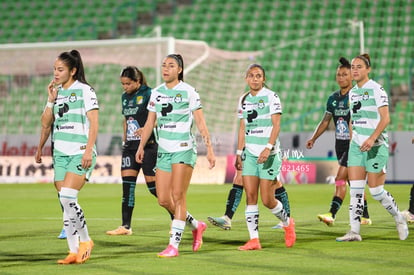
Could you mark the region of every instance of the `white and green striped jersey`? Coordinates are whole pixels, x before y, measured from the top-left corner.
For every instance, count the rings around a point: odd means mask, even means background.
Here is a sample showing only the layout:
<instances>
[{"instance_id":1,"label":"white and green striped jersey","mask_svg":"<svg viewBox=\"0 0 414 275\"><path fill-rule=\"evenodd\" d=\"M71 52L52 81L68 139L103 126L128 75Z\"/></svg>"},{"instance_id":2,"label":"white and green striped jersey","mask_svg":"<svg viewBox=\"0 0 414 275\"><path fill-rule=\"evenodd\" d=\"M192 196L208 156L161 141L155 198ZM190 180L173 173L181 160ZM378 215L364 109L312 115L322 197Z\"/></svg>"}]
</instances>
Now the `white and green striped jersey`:
<instances>
[{"instance_id":1,"label":"white and green striped jersey","mask_svg":"<svg viewBox=\"0 0 414 275\"><path fill-rule=\"evenodd\" d=\"M383 106L388 106L388 96L382 86L373 80L368 80L360 89L356 84L349 93L349 97L351 112L352 127L353 131L351 139L359 145L362 145L365 140L374 132L380 120L380 115L377 109ZM388 137L387 132L385 129L375 142L373 146L384 145L388 146Z\"/></svg>"},{"instance_id":2,"label":"white and green striped jersey","mask_svg":"<svg viewBox=\"0 0 414 275\"><path fill-rule=\"evenodd\" d=\"M244 95L239 99L238 114L238 119L244 119L246 129L245 136L245 149L255 156L259 156L264 149L269 140L273 126L271 118L272 114L282 114L282 108L280 99L276 93L264 87L263 87L256 96L250 94ZM279 152L280 143L278 137L271 154L275 154Z\"/></svg>"},{"instance_id":3,"label":"white and green striped jersey","mask_svg":"<svg viewBox=\"0 0 414 275\"><path fill-rule=\"evenodd\" d=\"M152 91L149 103L147 108L151 112L155 112L157 119L158 145L158 151L166 153L178 152L192 149L196 150L196 142L194 136L191 131L193 120L193 111L202 108L199 95L193 87L184 82L180 81L174 88L170 89L166 87L165 83L159 86Z\"/></svg>"},{"instance_id":4,"label":"white and green striped jersey","mask_svg":"<svg viewBox=\"0 0 414 275\"><path fill-rule=\"evenodd\" d=\"M53 110L55 119L53 126L54 156L61 155L69 156L83 154L88 140L89 130L89 121L86 115L88 111L95 109L99 109L98 102L95 92L89 85L76 81L70 86L70 88L66 90L61 87L58 88L58 93ZM96 147L93 148L96 154Z\"/></svg>"}]
</instances>

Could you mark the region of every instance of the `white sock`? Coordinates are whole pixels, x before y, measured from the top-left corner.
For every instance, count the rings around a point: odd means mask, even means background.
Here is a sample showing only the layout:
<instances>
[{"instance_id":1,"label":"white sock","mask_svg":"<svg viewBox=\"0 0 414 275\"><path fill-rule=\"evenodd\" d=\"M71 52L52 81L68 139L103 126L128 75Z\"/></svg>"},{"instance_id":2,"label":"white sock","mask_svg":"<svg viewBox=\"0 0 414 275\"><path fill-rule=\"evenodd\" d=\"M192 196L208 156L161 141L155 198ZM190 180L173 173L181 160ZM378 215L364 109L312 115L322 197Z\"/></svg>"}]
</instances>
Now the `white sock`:
<instances>
[{"instance_id":1,"label":"white sock","mask_svg":"<svg viewBox=\"0 0 414 275\"><path fill-rule=\"evenodd\" d=\"M259 222L259 209L257 204L255 205L247 205L245 210L245 214L246 222L250 237L250 239L259 238L258 224Z\"/></svg>"},{"instance_id":2,"label":"white sock","mask_svg":"<svg viewBox=\"0 0 414 275\"><path fill-rule=\"evenodd\" d=\"M184 221L174 219L172 222L171 227L170 239L169 244L173 246L178 249L180 243L182 238L183 233L185 228L186 222Z\"/></svg>"},{"instance_id":3,"label":"white sock","mask_svg":"<svg viewBox=\"0 0 414 275\"><path fill-rule=\"evenodd\" d=\"M354 233L360 234L360 223L364 208L364 189L366 182L365 180L351 180L350 183L350 202L349 211L351 231L356 232Z\"/></svg>"},{"instance_id":4,"label":"white sock","mask_svg":"<svg viewBox=\"0 0 414 275\"><path fill-rule=\"evenodd\" d=\"M278 200L276 200L277 202L277 206L272 209L270 209L271 213L275 215L279 220L281 220L284 226L288 226L289 224L289 217L288 217L286 212L283 207L282 203Z\"/></svg>"},{"instance_id":5,"label":"white sock","mask_svg":"<svg viewBox=\"0 0 414 275\"><path fill-rule=\"evenodd\" d=\"M374 199L380 202L387 211L398 221L400 220L399 210L397 205L393 197L390 193L385 190L383 185L380 185L380 186L369 188L371 194Z\"/></svg>"},{"instance_id":6,"label":"white sock","mask_svg":"<svg viewBox=\"0 0 414 275\"><path fill-rule=\"evenodd\" d=\"M77 233L75 226L75 222L74 220L70 220L65 211L63 213L63 222L64 226L63 227L65 230L67 237L67 241L70 253L74 253L77 254L79 247L79 236Z\"/></svg>"},{"instance_id":7,"label":"white sock","mask_svg":"<svg viewBox=\"0 0 414 275\"><path fill-rule=\"evenodd\" d=\"M69 219L69 220L74 222L76 231L79 234L80 242L85 242L90 240L87 227L82 208L80 206L77 201L78 190L64 187L62 187L60 193L60 200L64 208L64 211Z\"/></svg>"},{"instance_id":8,"label":"white sock","mask_svg":"<svg viewBox=\"0 0 414 275\"><path fill-rule=\"evenodd\" d=\"M192 231L198 228L198 222L187 210L186 225L188 225L191 229Z\"/></svg>"}]
</instances>

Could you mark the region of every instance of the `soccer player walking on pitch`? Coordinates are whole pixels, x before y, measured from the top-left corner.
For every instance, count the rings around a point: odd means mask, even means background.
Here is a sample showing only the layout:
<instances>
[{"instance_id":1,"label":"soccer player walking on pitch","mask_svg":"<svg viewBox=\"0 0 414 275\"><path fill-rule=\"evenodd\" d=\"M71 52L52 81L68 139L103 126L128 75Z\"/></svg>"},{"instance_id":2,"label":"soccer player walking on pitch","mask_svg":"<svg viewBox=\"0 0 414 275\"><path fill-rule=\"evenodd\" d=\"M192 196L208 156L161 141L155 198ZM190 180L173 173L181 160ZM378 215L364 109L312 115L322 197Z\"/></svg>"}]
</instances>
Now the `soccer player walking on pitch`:
<instances>
[{"instance_id":1,"label":"soccer player walking on pitch","mask_svg":"<svg viewBox=\"0 0 414 275\"><path fill-rule=\"evenodd\" d=\"M394 217L400 241L405 240L408 236L408 227L405 219L400 212L396 203L392 195L384 189L386 174L386 166L389 154L388 147L388 137L386 128L390 121L388 105L388 96L383 87L376 82L370 79L368 74L371 72L371 62L368 54L364 54L355 57L352 61L351 66L352 77L357 83L351 90L349 94L352 128L352 136L349 149L348 172L350 183L350 205L349 209L351 230L343 236L336 239L338 241L361 241L360 230L360 224L362 213L364 207L363 196L365 185L367 183L371 194L374 199L380 202L385 209Z\"/></svg>"},{"instance_id":2,"label":"soccer player walking on pitch","mask_svg":"<svg viewBox=\"0 0 414 275\"><path fill-rule=\"evenodd\" d=\"M99 108L97 99L94 89L86 82L81 55L76 49L69 52L62 52L57 58L54 64L54 78L48 86L48 101L41 119L43 128L47 129L53 125L53 134L52 139L54 143L53 156L55 186L59 193L61 203L63 207L63 218L69 249L69 253L65 259L58 260L58 264L66 264L83 263L89 259L94 244L89 235L83 211L77 200L78 194L91 174L96 162L96 140L98 132L98 112Z\"/></svg>"},{"instance_id":3,"label":"soccer player walking on pitch","mask_svg":"<svg viewBox=\"0 0 414 275\"><path fill-rule=\"evenodd\" d=\"M249 241L237 249L242 250L257 250L261 249L258 226L259 222L259 212L258 201L259 187L262 202L275 216L283 222L285 233L285 246L292 247L296 240L295 226L293 218L289 218L280 201L276 200L274 195L275 185L275 180L280 172L282 160L280 154L279 141L280 123L282 111L281 103L279 97L272 91L265 87L265 72L261 65L253 64L248 67L245 78L250 90L240 98L238 109L239 126L236 165L236 170L242 170L242 177L243 183L246 193L246 205L245 214L246 222L250 237Z\"/></svg>"},{"instance_id":4,"label":"soccer player walking on pitch","mask_svg":"<svg viewBox=\"0 0 414 275\"><path fill-rule=\"evenodd\" d=\"M156 197L155 178L154 168L156 163L158 145L157 145L154 133L150 136L144 149L145 153L144 159L142 163L137 163L135 157L140 141L140 136L148 115L147 107L151 93L151 89L147 84L144 74L136 66L128 66L121 70L120 79L124 92L121 97L123 119L123 138L121 171L123 192L122 199L122 225L116 229L105 232L109 235L132 235L131 223L135 202L135 190L137 178L140 170L142 169L148 190Z\"/></svg>"},{"instance_id":5,"label":"soccer player walking on pitch","mask_svg":"<svg viewBox=\"0 0 414 275\"><path fill-rule=\"evenodd\" d=\"M348 95L352 85L351 65L348 60L343 57L339 59L340 64L337 69L336 74L336 81L341 89L335 92L328 98L325 115L317 127L311 138L307 141L306 146L309 150L312 148L318 137L322 135L328 127L331 120L333 118L335 126L335 147L336 155L338 160L339 166L335 180L335 194L331 202L329 213L317 215L318 219L329 226L333 225L336 217L336 213L339 211L346 194L346 186L348 179L348 171L347 167L350 138L349 124L350 118L349 100ZM364 211L361 220L361 224L372 225L368 212L368 207L364 192Z\"/></svg>"},{"instance_id":6,"label":"soccer player walking on pitch","mask_svg":"<svg viewBox=\"0 0 414 275\"><path fill-rule=\"evenodd\" d=\"M194 120L207 149L207 158L210 168L215 167L215 157L203 113L199 95L193 87L183 81L184 77L184 64L182 56L178 54L171 54L164 58L162 65L162 74L165 82L153 90L148 107L148 117L142 133L141 140L136 156L137 162L141 163L144 158L144 147L148 140L156 123L158 135L158 151L156 167L156 187L159 204L175 215L171 225L169 245L162 252L158 253L158 257L175 257L179 255L178 249L186 223L192 228L193 238L193 252L198 251L202 244L202 236L207 226L204 222L198 221L187 212L186 195L190 182L197 156L195 138L190 129Z\"/></svg>"}]
</instances>

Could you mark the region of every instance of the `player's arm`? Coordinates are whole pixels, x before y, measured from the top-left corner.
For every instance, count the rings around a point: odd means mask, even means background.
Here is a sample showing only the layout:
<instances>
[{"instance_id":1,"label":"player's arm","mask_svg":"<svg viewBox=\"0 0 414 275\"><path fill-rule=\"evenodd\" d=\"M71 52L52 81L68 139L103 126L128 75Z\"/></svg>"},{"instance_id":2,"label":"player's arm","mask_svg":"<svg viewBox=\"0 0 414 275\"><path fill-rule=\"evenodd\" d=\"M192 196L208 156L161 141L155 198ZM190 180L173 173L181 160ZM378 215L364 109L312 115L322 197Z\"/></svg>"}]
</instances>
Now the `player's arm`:
<instances>
[{"instance_id":1,"label":"player's arm","mask_svg":"<svg viewBox=\"0 0 414 275\"><path fill-rule=\"evenodd\" d=\"M91 167L92 163L93 148L94 148L96 141L98 133L99 122L99 110L97 109L90 109L86 114L89 121L89 125L88 140L86 146L85 151L82 158L82 167L87 169L87 168Z\"/></svg>"},{"instance_id":2,"label":"player's arm","mask_svg":"<svg viewBox=\"0 0 414 275\"><path fill-rule=\"evenodd\" d=\"M41 130L40 138L36 153L35 154L35 159L36 163L41 163L42 161L41 157L42 155L42 151L45 144L48 139L51 132L51 126L47 127L42 127Z\"/></svg>"},{"instance_id":3,"label":"player's arm","mask_svg":"<svg viewBox=\"0 0 414 275\"><path fill-rule=\"evenodd\" d=\"M308 149L311 149L313 147L314 143L327 129L331 120L332 116L332 114L328 112L325 112L324 116L318 125L311 138L307 141L306 145Z\"/></svg>"},{"instance_id":4,"label":"player's arm","mask_svg":"<svg viewBox=\"0 0 414 275\"><path fill-rule=\"evenodd\" d=\"M240 119L238 134L238 141L236 155L236 161L235 166L236 170L242 170L242 166L241 155L243 150L245 146L245 122L243 118Z\"/></svg>"},{"instance_id":5,"label":"player's arm","mask_svg":"<svg viewBox=\"0 0 414 275\"><path fill-rule=\"evenodd\" d=\"M144 148L146 144L152 133L154 126L156 122L156 113L149 110L146 122L142 130L141 134L141 138L138 149L135 156L136 160L138 163L142 163L144 156Z\"/></svg>"},{"instance_id":6,"label":"player's arm","mask_svg":"<svg viewBox=\"0 0 414 275\"><path fill-rule=\"evenodd\" d=\"M193 111L194 119L196 123L199 132L202 138L207 149L207 158L210 164L210 169L214 167L215 165L215 157L212 144L207 126L205 120L202 109L200 108Z\"/></svg>"},{"instance_id":7,"label":"player's arm","mask_svg":"<svg viewBox=\"0 0 414 275\"><path fill-rule=\"evenodd\" d=\"M386 105L379 107L378 110L380 116L380 120L377 126L374 131L367 140L364 141L360 148L362 152L363 151L369 151L379 136L385 129L389 123L390 119L388 105Z\"/></svg>"},{"instance_id":8,"label":"player's arm","mask_svg":"<svg viewBox=\"0 0 414 275\"><path fill-rule=\"evenodd\" d=\"M268 158L272 149L269 145L274 145L278 137L280 132L280 127L281 115L280 113L276 113L271 115L272 127L273 125L272 130L268 141L269 147L267 145L264 149L260 154L258 158L258 163L264 163Z\"/></svg>"},{"instance_id":9,"label":"player's arm","mask_svg":"<svg viewBox=\"0 0 414 275\"><path fill-rule=\"evenodd\" d=\"M123 133L122 144L124 145L126 141L126 137L127 133L126 134L127 128L126 117L124 117L123 124Z\"/></svg>"}]
</instances>

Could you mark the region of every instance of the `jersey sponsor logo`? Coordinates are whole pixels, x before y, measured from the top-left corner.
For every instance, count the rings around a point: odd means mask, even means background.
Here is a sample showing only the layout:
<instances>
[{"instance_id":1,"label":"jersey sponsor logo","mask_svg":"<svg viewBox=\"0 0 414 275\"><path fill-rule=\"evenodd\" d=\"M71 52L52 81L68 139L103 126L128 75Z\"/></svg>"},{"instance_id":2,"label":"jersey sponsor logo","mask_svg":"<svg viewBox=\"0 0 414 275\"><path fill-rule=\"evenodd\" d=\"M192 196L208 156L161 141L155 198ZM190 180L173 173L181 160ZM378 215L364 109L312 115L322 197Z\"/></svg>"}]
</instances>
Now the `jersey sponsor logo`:
<instances>
[{"instance_id":1,"label":"jersey sponsor logo","mask_svg":"<svg viewBox=\"0 0 414 275\"><path fill-rule=\"evenodd\" d=\"M171 112L173 109L173 108L172 104L168 103L164 103L166 104L162 104L161 112L162 116L167 116L167 114Z\"/></svg>"},{"instance_id":2,"label":"jersey sponsor logo","mask_svg":"<svg viewBox=\"0 0 414 275\"><path fill-rule=\"evenodd\" d=\"M248 111L247 114L247 119L248 123L251 123L256 117L257 119L258 114L256 110L250 110L252 111Z\"/></svg>"},{"instance_id":3,"label":"jersey sponsor logo","mask_svg":"<svg viewBox=\"0 0 414 275\"><path fill-rule=\"evenodd\" d=\"M177 125L162 124L160 124L159 128L162 129L162 128L167 129L173 129L177 128Z\"/></svg>"},{"instance_id":4,"label":"jersey sponsor logo","mask_svg":"<svg viewBox=\"0 0 414 275\"><path fill-rule=\"evenodd\" d=\"M361 121L355 120L357 121L353 121L353 124L359 124L360 125L367 124L367 121Z\"/></svg>"},{"instance_id":5,"label":"jersey sponsor logo","mask_svg":"<svg viewBox=\"0 0 414 275\"><path fill-rule=\"evenodd\" d=\"M362 105L360 101L356 101L358 102L354 102L353 105L352 111L354 114L358 112L359 108L360 110Z\"/></svg>"},{"instance_id":6,"label":"jersey sponsor logo","mask_svg":"<svg viewBox=\"0 0 414 275\"><path fill-rule=\"evenodd\" d=\"M188 147L188 143L186 142L182 142L184 143L180 143L180 147Z\"/></svg>"},{"instance_id":7,"label":"jersey sponsor logo","mask_svg":"<svg viewBox=\"0 0 414 275\"><path fill-rule=\"evenodd\" d=\"M68 104L64 103L65 104L61 104L57 107L59 108L58 111L58 115L59 117L63 117L64 113L67 113L69 111L69 107Z\"/></svg>"},{"instance_id":8,"label":"jersey sponsor logo","mask_svg":"<svg viewBox=\"0 0 414 275\"><path fill-rule=\"evenodd\" d=\"M334 114L336 116L347 116L349 112L349 109L335 109Z\"/></svg>"},{"instance_id":9,"label":"jersey sponsor logo","mask_svg":"<svg viewBox=\"0 0 414 275\"><path fill-rule=\"evenodd\" d=\"M139 109L139 107L134 107L136 108L128 108L124 109L124 115L133 115L137 114L137 113Z\"/></svg>"},{"instance_id":10,"label":"jersey sponsor logo","mask_svg":"<svg viewBox=\"0 0 414 275\"><path fill-rule=\"evenodd\" d=\"M378 163L373 163L372 166L374 169L378 169L379 165Z\"/></svg>"},{"instance_id":11,"label":"jersey sponsor logo","mask_svg":"<svg viewBox=\"0 0 414 275\"><path fill-rule=\"evenodd\" d=\"M60 131L58 130L73 130L75 128L74 125L65 125L59 126L61 125L56 125L55 129L56 127L56 130Z\"/></svg>"},{"instance_id":12,"label":"jersey sponsor logo","mask_svg":"<svg viewBox=\"0 0 414 275\"><path fill-rule=\"evenodd\" d=\"M380 96L380 100L383 102L381 103L388 104L388 96L382 95L384 96Z\"/></svg>"},{"instance_id":13,"label":"jersey sponsor logo","mask_svg":"<svg viewBox=\"0 0 414 275\"><path fill-rule=\"evenodd\" d=\"M250 130L250 134L261 134L265 131L262 130Z\"/></svg>"}]
</instances>

